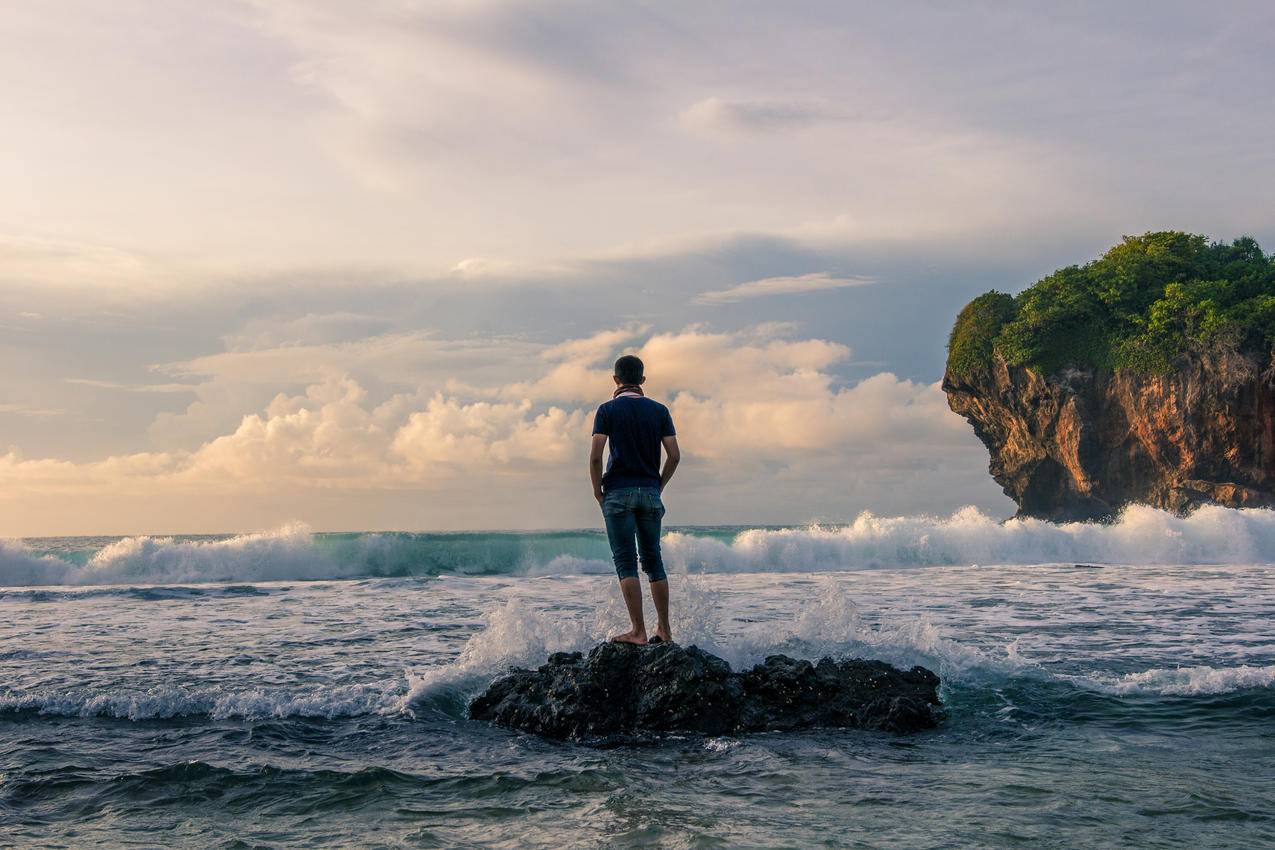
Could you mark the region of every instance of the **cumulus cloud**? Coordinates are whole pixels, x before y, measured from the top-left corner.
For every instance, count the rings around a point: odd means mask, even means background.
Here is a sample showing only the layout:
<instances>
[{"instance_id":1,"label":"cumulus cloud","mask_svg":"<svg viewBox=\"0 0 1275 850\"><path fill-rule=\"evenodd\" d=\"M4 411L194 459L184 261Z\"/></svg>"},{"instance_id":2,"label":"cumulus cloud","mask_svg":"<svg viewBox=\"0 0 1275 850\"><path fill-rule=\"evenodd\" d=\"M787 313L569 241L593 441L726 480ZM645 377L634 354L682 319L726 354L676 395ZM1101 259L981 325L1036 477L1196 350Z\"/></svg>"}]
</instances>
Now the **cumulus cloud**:
<instances>
[{"instance_id":1,"label":"cumulus cloud","mask_svg":"<svg viewBox=\"0 0 1275 850\"><path fill-rule=\"evenodd\" d=\"M693 300L700 304L715 304L730 303L752 298L784 294L797 294L843 288L870 285L876 282L874 278L862 276L837 277L825 272L794 276L778 276L742 283L725 289L703 292Z\"/></svg>"},{"instance_id":2,"label":"cumulus cloud","mask_svg":"<svg viewBox=\"0 0 1275 850\"><path fill-rule=\"evenodd\" d=\"M461 402L439 395L432 397L424 410L412 413L395 435L390 448L414 469L435 470L442 468L480 473L498 477L509 475L518 477L530 467L541 471L547 465L566 464L577 456L587 431L586 410L567 411L554 406L538 414L528 399L518 403Z\"/></svg>"},{"instance_id":3,"label":"cumulus cloud","mask_svg":"<svg viewBox=\"0 0 1275 850\"><path fill-rule=\"evenodd\" d=\"M983 478L982 457L965 423L948 411L938 385L912 382L885 372L847 386L831 370L850 356L850 348L824 340L793 338L791 327L773 323L727 333L699 327L658 334L640 326L608 330L543 349L539 378L520 384L414 389L377 402L350 376L329 376L298 393L279 393L261 409L242 417L234 428L188 451L142 452L85 462L21 457L15 450L0 457L0 498L19 516L52 497L127 504L130 499L161 498L187 518L197 505L213 500L245 527L302 513L324 493L431 494L429 524L461 527L584 524L591 522L583 475L593 408L608 396L610 362L620 351L635 351L648 362L650 392L670 405L688 461L679 483L691 500L681 521L718 521L726 512L775 510L798 515L772 519L811 518L924 498L936 479ZM349 528L377 524L354 500L346 502ZM225 509L225 497L246 498L242 515ZM251 507L254 499L268 499L269 508Z\"/></svg>"}]
</instances>

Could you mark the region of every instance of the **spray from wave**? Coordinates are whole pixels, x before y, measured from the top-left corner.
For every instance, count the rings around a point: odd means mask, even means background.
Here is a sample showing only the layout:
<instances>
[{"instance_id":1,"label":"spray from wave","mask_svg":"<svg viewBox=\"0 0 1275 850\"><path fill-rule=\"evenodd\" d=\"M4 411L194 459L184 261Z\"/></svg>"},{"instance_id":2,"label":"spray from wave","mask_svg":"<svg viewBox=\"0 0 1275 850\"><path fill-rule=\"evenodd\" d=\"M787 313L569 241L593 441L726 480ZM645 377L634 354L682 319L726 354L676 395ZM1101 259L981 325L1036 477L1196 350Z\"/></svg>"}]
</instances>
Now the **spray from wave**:
<instances>
[{"instance_id":1,"label":"spray from wave","mask_svg":"<svg viewBox=\"0 0 1275 850\"><path fill-rule=\"evenodd\" d=\"M810 660L825 656L878 658L906 668L918 663L935 669L946 682L971 682L1002 678L1034 669L1020 658L1013 643L999 652L985 652L948 638L925 617L890 617L888 612L878 612L880 623L872 624L844 588L831 581L822 582L799 618L781 623L757 623L747 627L723 628L720 593L706 576L687 576L678 583L678 602L673 611L672 628L679 643L698 646L727 660L736 669L747 668L778 652ZM592 613L585 617L564 618L561 613L542 610L522 589L511 589L505 602L488 611L481 629L473 635L455 660L443 666L405 673L409 687L401 705L407 710L436 700L446 704L477 690L511 666L537 667L553 652L586 652L620 629L626 621L621 602L609 584L592 588L593 597L581 600Z\"/></svg>"},{"instance_id":2,"label":"spray from wave","mask_svg":"<svg viewBox=\"0 0 1275 850\"><path fill-rule=\"evenodd\" d=\"M736 670L749 667L776 653L814 660L824 656L876 658L906 668L918 663L938 672L946 690L955 687L983 691L1003 687L1011 680L1063 684L1080 691L1117 696L1206 696L1275 686L1275 666L1197 667L1149 670L1118 676L1096 672L1085 675L1061 675L1049 671L1021 655L1016 640L997 648L976 648L953 638L924 616L897 616L888 610L864 614L845 587L827 579L821 582L798 618L722 630L720 593L702 576L688 576L680 582L673 617L673 631L680 643L697 645L727 660ZM596 588L587 603L595 611L591 616L564 619L559 613L540 610L518 590L486 614L483 627L471 637L454 662L420 671L405 670L408 689L400 705L409 711L420 705L458 703L512 666L537 668L551 652L587 652L626 622L618 597L609 586Z\"/></svg>"},{"instance_id":3,"label":"spray from wave","mask_svg":"<svg viewBox=\"0 0 1275 850\"><path fill-rule=\"evenodd\" d=\"M766 529L718 529L669 532L664 539L666 565L675 572L805 572L982 564L1024 564L1079 562L1109 564L1228 564L1275 563L1275 510L1204 507L1184 518L1151 508L1134 506L1112 524L1080 523L1056 524L1030 519L996 520L969 506L945 518L928 516L881 517L865 512L848 525ZM271 531L212 540L141 536L122 538L69 558L64 551L43 550L30 543L0 540L0 586L148 584L340 579L389 576L603 574L610 572L607 543L600 531L426 534L389 533L317 534L301 523Z\"/></svg>"}]
</instances>

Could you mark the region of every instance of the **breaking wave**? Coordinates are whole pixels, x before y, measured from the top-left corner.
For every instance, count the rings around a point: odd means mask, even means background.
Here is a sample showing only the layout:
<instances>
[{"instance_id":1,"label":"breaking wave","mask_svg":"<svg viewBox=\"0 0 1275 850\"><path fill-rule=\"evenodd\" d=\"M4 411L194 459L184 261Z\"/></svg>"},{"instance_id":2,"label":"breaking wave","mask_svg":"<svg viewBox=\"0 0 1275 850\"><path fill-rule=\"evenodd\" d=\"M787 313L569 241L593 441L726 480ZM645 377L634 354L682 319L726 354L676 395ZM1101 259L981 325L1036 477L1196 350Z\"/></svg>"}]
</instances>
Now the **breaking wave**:
<instances>
[{"instance_id":1,"label":"breaking wave","mask_svg":"<svg viewBox=\"0 0 1275 850\"><path fill-rule=\"evenodd\" d=\"M1242 564L1275 562L1275 511L1264 509L1230 509L1208 505L1183 518L1146 506L1131 506L1113 523L1054 523L1033 519L1011 519L1002 523L969 506L944 519L928 516L880 517L866 512L846 526L744 530L728 542L670 533L665 544L674 560L695 571L808 571L923 566L1086 562L1108 564Z\"/></svg>"},{"instance_id":2,"label":"breaking wave","mask_svg":"<svg viewBox=\"0 0 1275 850\"><path fill-rule=\"evenodd\" d=\"M1275 665L1259 666L1246 665L1223 668L1202 665L1187 667L1149 670L1116 677L1089 677L1094 685L1102 690L1121 695L1138 694L1150 694L1182 696L1224 694L1240 690L1272 687L1275 683Z\"/></svg>"},{"instance_id":3,"label":"breaking wave","mask_svg":"<svg viewBox=\"0 0 1275 850\"><path fill-rule=\"evenodd\" d=\"M849 524L783 528L720 528L671 531L664 538L666 566L680 572L744 572L852 570L956 565L1061 563L1140 564L1206 564L1275 563L1275 510L1204 507L1185 518L1147 507L1133 506L1112 524L1082 523L1055 524L1031 519L996 520L970 506L945 517L921 516L882 517L866 512ZM541 532L483 532L440 534L376 533L318 534L299 523L272 531L217 539L138 536L94 542L0 540L0 586L152 584L336 579L405 576L609 573L607 540L600 530Z\"/></svg>"},{"instance_id":4,"label":"breaking wave","mask_svg":"<svg viewBox=\"0 0 1275 850\"><path fill-rule=\"evenodd\" d=\"M394 681L381 684L320 687L297 693L273 692L264 690L188 689L173 687L160 687L139 691L94 691L82 689L26 691L0 690L0 714L32 713L47 716L116 718L136 721L196 717L205 717L216 720L231 719L256 720L291 718L319 718L326 719L397 712L402 700L402 681Z\"/></svg>"}]
</instances>

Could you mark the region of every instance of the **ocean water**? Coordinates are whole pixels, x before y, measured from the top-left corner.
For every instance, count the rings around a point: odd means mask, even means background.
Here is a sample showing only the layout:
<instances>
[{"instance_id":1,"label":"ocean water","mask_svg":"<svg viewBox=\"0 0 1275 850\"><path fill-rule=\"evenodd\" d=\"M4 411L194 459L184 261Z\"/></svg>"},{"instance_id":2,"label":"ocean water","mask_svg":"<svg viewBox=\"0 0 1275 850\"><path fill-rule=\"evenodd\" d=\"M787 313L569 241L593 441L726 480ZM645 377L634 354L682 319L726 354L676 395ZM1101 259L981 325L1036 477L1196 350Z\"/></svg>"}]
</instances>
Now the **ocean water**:
<instances>
[{"instance_id":1,"label":"ocean water","mask_svg":"<svg viewBox=\"0 0 1275 850\"><path fill-rule=\"evenodd\" d=\"M947 518L862 516L845 527L675 529L664 540L673 586L675 635L743 666L776 651L813 659L829 653L924 664L942 675L946 722L937 731L906 737L841 729L722 738L672 737L641 748L599 750L542 740L466 720L465 701L510 664L538 664L549 651L587 648L624 624L602 534L594 531L450 534L314 534L302 526L237 537L50 539L0 542L0 847L287 847L1267 847L1275 839L1275 513L1207 508L1184 520L1138 507L1110 526L996 522L968 508Z\"/></svg>"}]
</instances>

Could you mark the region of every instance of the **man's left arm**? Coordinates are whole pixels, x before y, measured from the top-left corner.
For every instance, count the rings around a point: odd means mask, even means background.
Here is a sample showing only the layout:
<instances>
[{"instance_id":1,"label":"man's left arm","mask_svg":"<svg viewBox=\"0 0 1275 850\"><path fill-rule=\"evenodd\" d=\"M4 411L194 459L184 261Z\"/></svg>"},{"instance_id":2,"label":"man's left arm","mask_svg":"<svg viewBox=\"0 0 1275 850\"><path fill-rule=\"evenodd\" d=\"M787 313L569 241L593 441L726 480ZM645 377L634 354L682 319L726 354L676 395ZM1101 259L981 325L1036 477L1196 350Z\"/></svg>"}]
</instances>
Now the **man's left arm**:
<instances>
[{"instance_id":1,"label":"man's left arm","mask_svg":"<svg viewBox=\"0 0 1275 850\"><path fill-rule=\"evenodd\" d=\"M659 486L662 493L672 477L680 461L680 450L675 435L663 437L662 442L666 455Z\"/></svg>"},{"instance_id":2,"label":"man's left arm","mask_svg":"<svg viewBox=\"0 0 1275 850\"><path fill-rule=\"evenodd\" d=\"M666 407L661 425L661 441L665 451L666 457L660 479L660 487L661 494L672 477L680 461L681 456L671 415Z\"/></svg>"}]
</instances>

